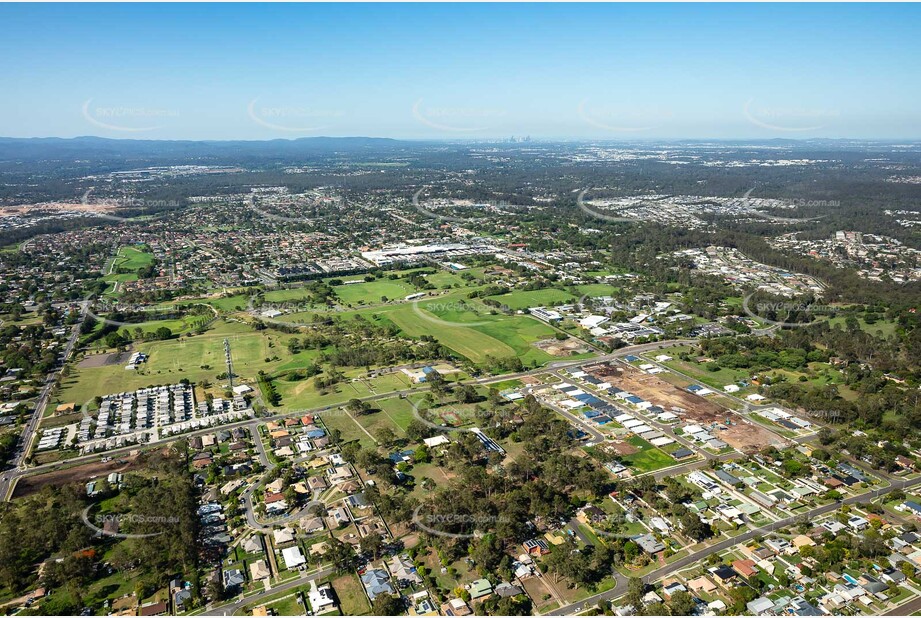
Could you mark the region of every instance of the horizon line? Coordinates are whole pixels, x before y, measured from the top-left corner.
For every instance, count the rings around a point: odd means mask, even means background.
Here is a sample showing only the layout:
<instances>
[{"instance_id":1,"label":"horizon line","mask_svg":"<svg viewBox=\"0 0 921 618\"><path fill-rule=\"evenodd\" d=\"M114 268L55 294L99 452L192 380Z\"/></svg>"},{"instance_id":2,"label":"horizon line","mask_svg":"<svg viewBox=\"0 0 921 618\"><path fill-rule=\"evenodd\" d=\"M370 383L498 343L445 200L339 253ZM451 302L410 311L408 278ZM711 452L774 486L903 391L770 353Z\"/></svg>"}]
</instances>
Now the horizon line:
<instances>
[{"instance_id":1,"label":"horizon line","mask_svg":"<svg viewBox=\"0 0 921 618\"><path fill-rule=\"evenodd\" d=\"M35 136L21 137L0 135L0 140L59 140L66 141L92 139L123 142L241 142L249 142L253 143L278 141L289 142L320 139L353 139L384 140L402 142L505 142L511 140L528 140L514 143L543 142L688 142L698 141L719 142L736 142L741 141L764 142L778 141L791 142L835 141L870 142L890 143L899 142L921 142L921 137L758 137L750 136L728 137L584 137L535 137L528 135L517 135L470 137L444 136L436 137L401 137L362 135L306 135L298 137L236 138L188 138L114 137L88 134L69 137L55 136Z\"/></svg>"}]
</instances>

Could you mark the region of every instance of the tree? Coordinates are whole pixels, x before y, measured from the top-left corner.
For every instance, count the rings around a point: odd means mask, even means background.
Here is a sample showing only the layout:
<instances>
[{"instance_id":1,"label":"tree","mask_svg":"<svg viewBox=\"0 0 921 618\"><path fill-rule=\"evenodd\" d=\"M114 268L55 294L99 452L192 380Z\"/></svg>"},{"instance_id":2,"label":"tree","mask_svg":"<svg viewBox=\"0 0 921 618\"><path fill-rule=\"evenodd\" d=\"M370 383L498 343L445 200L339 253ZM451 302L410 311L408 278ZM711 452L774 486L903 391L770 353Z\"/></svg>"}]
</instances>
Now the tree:
<instances>
[{"instance_id":1,"label":"tree","mask_svg":"<svg viewBox=\"0 0 921 618\"><path fill-rule=\"evenodd\" d=\"M427 446L423 444L418 447L414 452L413 459L415 463L420 464L428 463L431 461L431 457L430 452Z\"/></svg>"},{"instance_id":2,"label":"tree","mask_svg":"<svg viewBox=\"0 0 921 618\"><path fill-rule=\"evenodd\" d=\"M379 616L397 616L402 614L404 610L404 604L401 597L385 594L378 594L375 598L372 604L372 614Z\"/></svg>"},{"instance_id":3,"label":"tree","mask_svg":"<svg viewBox=\"0 0 921 618\"><path fill-rule=\"evenodd\" d=\"M493 534L488 534L480 538L475 539L469 552L469 556L477 566L488 572L494 571L498 566L504 554L502 545Z\"/></svg>"},{"instance_id":4,"label":"tree","mask_svg":"<svg viewBox=\"0 0 921 618\"><path fill-rule=\"evenodd\" d=\"M696 609L696 605L692 596L683 590L673 593L667 604L671 615L676 616L689 616L694 615Z\"/></svg>"},{"instance_id":5,"label":"tree","mask_svg":"<svg viewBox=\"0 0 921 618\"><path fill-rule=\"evenodd\" d=\"M396 438L396 434L390 427L382 426L375 431L375 437L380 444L386 448L389 448L394 442Z\"/></svg>"},{"instance_id":6,"label":"tree","mask_svg":"<svg viewBox=\"0 0 921 618\"><path fill-rule=\"evenodd\" d=\"M379 533L374 532L362 538L359 543L360 550L364 554L370 554L372 559L376 559L380 556L384 546L383 539Z\"/></svg>"},{"instance_id":7,"label":"tree","mask_svg":"<svg viewBox=\"0 0 921 618\"><path fill-rule=\"evenodd\" d=\"M696 514L691 511L687 511L680 521L685 534L696 541L701 541L711 537L713 533L711 526L703 522Z\"/></svg>"},{"instance_id":8,"label":"tree","mask_svg":"<svg viewBox=\"0 0 921 618\"><path fill-rule=\"evenodd\" d=\"M213 577L209 582L207 588L207 593L213 603L221 601L224 599L224 589L220 581Z\"/></svg>"},{"instance_id":9,"label":"tree","mask_svg":"<svg viewBox=\"0 0 921 618\"><path fill-rule=\"evenodd\" d=\"M474 403L479 401L480 397L473 386L469 384L465 384L459 388L457 394L458 400L462 403Z\"/></svg>"},{"instance_id":10,"label":"tree","mask_svg":"<svg viewBox=\"0 0 921 618\"><path fill-rule=\"evenodd\" d=\"M339 572L345 572L352 569L355 561L355 552L351 545L344 543L334 537L329 542L329 547L324 556L333 563Z\"/></svg>"},{"instance_id":11,"label":"tree","mask_svg":"<svg viewBox=\"0 0 921 618\"><path fill-rule=\"evenodd\" d=\"M642 598L644 595L645 589L645 585L642 579L638 577L630 577L628 580L627 592L625 596L625 601L636 609L642 607Z\"/></svg>"},{"instance_id":12,"label":"tree","mask_svg":"<svg viewBox=\"0 0 921 618\"><path fill-rule=\"evenodd\" d=\"M346 409L351 413L357 415L362 415L369 414L372 410L371 405L356 398L352 398L346 405Z\"/></svg>"},{"instance_id":13,"label":"tree","mask_svg":"<svg viewBox=\"0 0 921 618\"><path fill-rule=\"evenodd\" d=\"M427 424L418 419L414 419L409 422L405 431L406 435L411 441L418 442L434 435L435 429Z\"/></svg>"}]
</instances>

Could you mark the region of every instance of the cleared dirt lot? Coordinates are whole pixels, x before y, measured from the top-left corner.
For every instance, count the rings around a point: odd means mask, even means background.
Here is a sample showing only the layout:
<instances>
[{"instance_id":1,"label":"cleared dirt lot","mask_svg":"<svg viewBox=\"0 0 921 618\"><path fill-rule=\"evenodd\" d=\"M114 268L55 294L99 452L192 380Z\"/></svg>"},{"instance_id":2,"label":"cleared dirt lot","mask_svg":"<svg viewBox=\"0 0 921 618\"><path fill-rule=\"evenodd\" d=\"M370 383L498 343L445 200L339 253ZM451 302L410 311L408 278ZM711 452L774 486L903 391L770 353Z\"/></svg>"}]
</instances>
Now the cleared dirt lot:
<instances>
[{"instance_id":1,"label":"cleared dirt lot","mask_svg":"<svg viewBox=\"0 0 921 618\"><path fill-rule=\"evenodd\" d=\"M95 368L119 364L125 364L131 356L131 351L124 351L126 352L94 354L86 356L79 362L78 367L83 368Z\"/></svg>"},{"instance_id":2,"label":"cleared dirt lot","mask_svg":"<svg viewBox=\"0 0 921 618\"><path fill-rule=\"evenodd\" d=\"M625 390L667 410L677 409L682 421L701 425L706 428L715 423L723 429L713 431L715 436L737 449L744 452L758 451L768 446L782 446L786 441L781 437L756 424L752 423L740 415L706 398L698 396L675 386L652 374L648 374L627 364L615 364L596 370L591 367L591 372L599 378L610 384ZM733 424L727 427L724 423L728 418Z\"/></svg>"},{"instance_id":3,"label":"cleared dirt lot","mask_svg":"<svg viewBox=\"0 0 921 618\"><path fill-rule=\"evenodd\" d=\"M140 466L136 455L123 456L105 463L98 461L38 475L21 478L16 485L13 497L27 496L36 492L46 485L64 485L72 483L84 483L94 478L103 478L113 472L124 472Z\"/></svg>"},{"instance_id":4,"label":"cleared dirt lot","mask_svg":"<svg viewBox=\"0 0 921 618\"><path fill-rule=\"evenodd\" d=\"M535 346L547 353L557 357L564 356L569 356L577 354L583 354L589 351L586 345L583 342L571 337L563 341L552 339L543 340L534 343Z\"/></svg>"}]
</instances>

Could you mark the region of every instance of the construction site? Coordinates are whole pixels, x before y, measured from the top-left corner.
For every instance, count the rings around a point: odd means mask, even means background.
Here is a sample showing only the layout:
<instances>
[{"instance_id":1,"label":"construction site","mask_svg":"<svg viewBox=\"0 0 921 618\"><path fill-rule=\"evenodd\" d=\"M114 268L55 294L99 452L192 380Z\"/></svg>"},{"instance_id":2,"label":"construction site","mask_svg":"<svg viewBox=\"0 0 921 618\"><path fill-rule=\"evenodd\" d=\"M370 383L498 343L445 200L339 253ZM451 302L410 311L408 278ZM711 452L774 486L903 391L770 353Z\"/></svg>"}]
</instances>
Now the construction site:
<instances>
[{"instance_id":1,"label":"construction site","mask_svg":"<svg viewBox=\"0 0 921 618\"><path fill-rule=\"evenodd\" d=\"M673 385L657 376L624 363L602 365L590 368L589 372L605 382L615 386L678 416L683 424L692 423L718 432L718 438L736 449L746 453L757 452L769 446L781 447L786 443L784 438L747 419L743 416L702 396Z\"/></svg>"}]
</instances>

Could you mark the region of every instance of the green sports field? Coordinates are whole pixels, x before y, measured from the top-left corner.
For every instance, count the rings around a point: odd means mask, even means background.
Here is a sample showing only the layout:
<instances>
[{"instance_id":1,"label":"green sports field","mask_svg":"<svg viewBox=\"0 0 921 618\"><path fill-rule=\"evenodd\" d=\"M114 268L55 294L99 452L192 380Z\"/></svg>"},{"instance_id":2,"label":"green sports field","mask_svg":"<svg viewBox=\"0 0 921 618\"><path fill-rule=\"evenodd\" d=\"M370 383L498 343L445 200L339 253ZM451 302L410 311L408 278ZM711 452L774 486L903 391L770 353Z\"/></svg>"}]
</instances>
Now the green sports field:
<instances>
[{"instance_id":1,"label":"green sports field","mask_svg":"<svg viewBox=\"0 0 921 618\"><path fill-rule=\"evenodd\" d=\"M611 296L617 293L620 288L607 284L585 284L576 287L580 295L586 295L590 297L596 297Z\"/></svg>"},{"instance_id":2,"label":"green sports field","mask_svg":"<svg viewBox=\"0 0 921 618\"><path fill-rule=\"evenodd\" d=\"M384 278L369 282L339 285L334 288L336 294L342 302L348 305L367 304L374 304L383 302L383 298L390 300L400 300L417 291L415 287L403 280L392 280Z\"/></svg>"},{"instance_id":3,"label":"green sports field","mask_svg":"<svg viewBox=\"0 0 921 618\"><path fill-rule=\"evenodd\" d=\"M114 262L114 270L125 270L133 272L152 263L155 259L153 255L141 247L133 247L125 246L120 248Z\"/></svg>"},{"instance_id":4,"label":"green sports field","mask_svg":"<svg viewBox=\"0 0 921 618\"><path fill-rule=\"evenodd\" d=\"M279 333L263 333L254 331L244 324L228 322L217 322L214 328L204 334L138 344L133 349L149 355L149 360L136 371L126 370L123 363L96 367L75 367L70 376L64 380L62 389L55 397L56 401L82 404L98 395L122 392L152 385L175 383L185 377L194 383L204 379L217 383L216 376L226 371L223 343L224 337L230 341L235 373L243 379L255 381L259 370L270 372L306 365L316 357L318 352L314 350L302 351L295 355L289 353L286 346L290 335ZM278 356L277 360L265 361Z\"/></svg>"},{"instance_id":5,"label":"green sports field","mask_svg":"<svg viewBox=\"0 0 921 618\"><path fill-rule=\"evenodd\" d=\"M507 294L488 297L514 310L524 309L532 307L545 306L549 306L574 302L578 298L564 290L553 288L546 288L546 289L526 291L514 291Z\"/></svg>"},{"instance_id":6,"label":"green sports field","mask_svg":"<svg viewBox=\"0 0 921 618\"><path fill-rule=\"evenodd\" d=\"M483 362L487 356L502 358L518 356L525 365L535 362L539 364L552 360L552 356L533 346L534 342L553 337L555 332L552 328L528 316L518 315L508 316L501 314L493 315L487 312L488 307L473 305L474 309L467 309L463 306L466 301L463 294L452 294L437 298L421 300L416 304L411 303L392 308L381 314L383 318L395 324L406 334L413 337L431 335L442 344L474 362Z\"/></svg>"},{"instance_id":7,"label":"green sports field","mask_svg":"<svg viewBox=\"0 0 921 618\"><path fill-rule=\"evenodd\" d=\"M344 372L348 380L321 391L315 387L313 378L294 381L288 380L283 376L273 381L276 390L282 396L281 407L285 409L307 409L344 403L354 398L366 398L412 387L408 377L401 373L395 373L371 379L352 380L365 374L364 369L355 369Z\"/></svg>"},{"instance_id":8,"label":"green sports field","mask_svg":"<svg viewBox=\"0 0 921 618\"><path fill-rule=\"evenodd\" d=\"M330 313L343 319L350 319L357 315L373 321L395 324L407 337L431 336L450 349L476 363L482 362L487 355L499 358L519 356L525 364L547 362L556 358L534 347L535 342L553 337L556 331L539 320L526 315L491 314L492 309L476 300L467 298L468 290L458 290L409 302L350 310ZM290 313L281 318L288 322L311 322L313 312Z\"/></svg>"}]
</instances>

